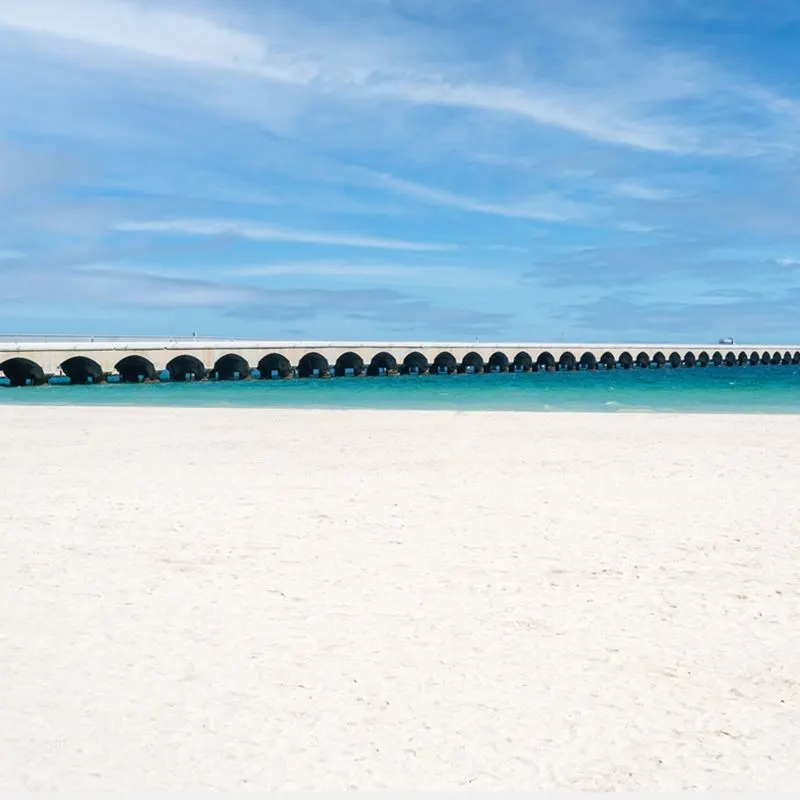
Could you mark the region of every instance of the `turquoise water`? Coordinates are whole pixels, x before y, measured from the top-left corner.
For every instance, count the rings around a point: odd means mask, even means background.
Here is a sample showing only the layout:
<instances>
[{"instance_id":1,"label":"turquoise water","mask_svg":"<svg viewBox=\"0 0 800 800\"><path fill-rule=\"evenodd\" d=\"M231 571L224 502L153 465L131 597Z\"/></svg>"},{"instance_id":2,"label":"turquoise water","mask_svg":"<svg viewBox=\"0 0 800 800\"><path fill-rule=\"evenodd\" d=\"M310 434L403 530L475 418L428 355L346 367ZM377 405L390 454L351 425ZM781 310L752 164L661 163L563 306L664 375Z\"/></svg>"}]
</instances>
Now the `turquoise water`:
<instances>
[{"instance_id":1,"label":"turquoise water","mask_svg":"<svg viewBox=\"0 0 800 800\"><path fill-rule=\"evenodd\" d=\"M272 381L130 384L108 384L89 386L0 387L0 404L208 407L246 407L416 409L631 412L642 411L758 413L800 413L800 366L782 366L680 368L538 373L340 378Z\"/></svg>"}]
</instances>

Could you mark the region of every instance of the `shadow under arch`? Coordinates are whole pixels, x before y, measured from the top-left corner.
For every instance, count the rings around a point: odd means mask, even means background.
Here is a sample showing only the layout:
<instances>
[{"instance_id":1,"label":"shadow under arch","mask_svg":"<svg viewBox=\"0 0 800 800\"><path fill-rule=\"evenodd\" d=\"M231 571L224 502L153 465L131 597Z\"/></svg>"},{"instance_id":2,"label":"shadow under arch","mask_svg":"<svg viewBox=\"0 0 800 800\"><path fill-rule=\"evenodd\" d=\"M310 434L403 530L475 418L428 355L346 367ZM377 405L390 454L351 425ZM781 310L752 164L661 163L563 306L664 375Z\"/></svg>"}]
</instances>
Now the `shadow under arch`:
<instances>
[{"instance_id":1,"label":"shadow under arch","mask_svg":"<svg viewBox=\"0 0 800 800\"><path fill-rule=\"evenodd\" d=\"M734 367L737 362L736 354L730 351L725 354L724 361L725 366L730 367Z\"/></svg>"},{"instance_id":2,"label":"shadow under arch","mask_svg":"<svg viewBox=\"0 0 800 800\"><path fill-rule=\"evenodd\" d=\"M649 369L651 361L649 356L646 352L642 351L637 355L635 364L638 368L645 369Z\"/></svg>"},{"instance_id":3,"label":"shadow under arch","mask_svg":"<svg viewBox=\"0 0 800 800\"><path fill-rule=\"evenodd\" d=\"M262 379L277 379L290 377L292 374L292 367L288 358L284 355L280 353L270 353L259 360L257 368Z\"/></svg>"},{"instance_id":4,"label":"shadow under arch","mask_svg":"<svg viewBox=\"0 0 800 800\"><path fill-rule=\"evenodd\" d=\"M509 359L507 355L501 351L497 351L491 355L487 363L488 372L507 372L509 369Z\"/></svg>"},{"instance_id":5,"label":"shadow under arch","mask_svg":"<svg viewBox=\"0 0 800 800\"><path fill-rule=\"evenodd\" d=\"M520 350L514 357L511 367L513 372L529 372L533 367L533 360L529 353Z\"/></svg>"},{"instance_id":6,"label":"shadow under arch","mask_svg":"<svg viewBox=\"0 0 800 800\"><path fill-rule=\"evenodd\" d=\"M297 368L297 373L300 378L319 377L324 377L328 375L330 368L327 359L319 353L312 352L306 354L299 360Z\"/></svg>"},{"instance_id":7,"label":"shadow under arch","mask_svg":"<svg viewBox=\"0 0 800 800\"><path fill-rule=\"evenodd\" d=\"M583 353L579 362L579 368L593 371L597 369L597 359L593 352L589 351Z\"/></svg>"},{"instance_id":8,"label":"shadow under arch","mask_svg":"<svg viewBox=\"0 0 800 800\"><path fill-rule=\"evenodd\" d=\"M617 365L617 360L613 353L606 351L601 356L599 362L601 366L608 370L615 369Z\"/></svg>"},{"instance_id":9,"label":"shadow under arch","mask_svg":"<svg viewBox=\"0 0 800 800\"><path fill-rule=\"evenodd\" d=\"M456 358L449 352L445 351L438 354L434 360L431 371L435 374L451 374L457 371L458 364Z\"/></svg>"},{"instance_id":10,"label":"shadow under arch","mask_svg":"<svg viewBox=\"0 0 800 800\"><path fill-rule=\"evenodd\" d=\"M360 376L364 373L365 369L363 358L355 352L349 351L342 354L338 357L334 366L334 376L341 377Z\"/></svg>"},{"instance_id":11,"label":"shadow under arch","mask_svg":"<svg viewBox=\"0 0 800 800\"><path fill-rule=\"evenodd\" d=\"M206 376L206 369L202 362L194 356L184 354L175 357L169 361L166 367L170 380L176 382L182 382L203 380Z\"/></svg>"},{"instance_id":12,"label":"shadow under arch","mask_svg":"<svg viewBox=\"0 0 800 800\"><path fill-rule=\"evenodd\" d=\"M539 355L536 361L536 370L554 371L556 367L556 362L554 357L551 353L546 351Z\"/></svg>"},{"instance_id":13,"label":"shadow under arch","mask_svg":"<svg viewBox=\"0 0 800 800\"><path fill-rule=\"evenodd\" d=\"M234 353L229 353L219 358L214 365L214 370L217 380L223 380L223 381L243 379L249 377L251 372L249 364L246 359L239 355Z\"/></svg>"},{"instance_id":14,"label":"shadow under arch","mask_svg":"<svg viewBox=\"0 0 800 800\"><path fill-rule=\"evenodd\" d=\"M684 365L689 368L694 368L697 363L697 358L692 351L688 351L684 356L683 361Z\"/></svg>"},{"instance_id":15,"label":"shadow under arch","mask_svg":"<svg viewBox=\"0 0 800 800\"><path fill-rule=\"evenodd\" d=\"M463 373L477 374L483 372L485 367L483 357L476 352L469 352L463 359L461 363L458 367L458 372Z\"/></svg>"},{"instance_id":16,"label":"shadow under arch","mask_svg":"<svg viewBox=\"0 0 800 800\"><path fill-rule=\"evenodd\" d=\"M668 362L671 368L676 369L681 367L683 360L678 352L673 351L668 358Z\"/></svg>"},{"instance_id":17,"label":"shadow under arch","mask_svg":"<svg viewBox=\"0 0 800 800\"><path fill-rule=\"evenodd\" d=\"M396 358L388 352L380 352L373 356L367 368L366 373L369 376L378 376L398 373L398 366Z\"/></svg>"},{"instance_id":18,"label":"shadow under arch","mask_svg":"<svg viewBox=\"0 0 800 800\"><path fill-rule=\"evenodd\" d=\"M401 373L407 375L421 375L429 372L429 363L427 359L422 353L415 351L405 356L402 366Z\"/></svg>"},{"instance_id":19,"label":"shadow under arch","mask_svg":"<svg viewBox=\"0 0 800 800\"><path fill-rule=\"evenodd\" d=\"M90 358L83 356L74 356L61 363L60 367L69 379L71 384L80 385L92 384L101 382L105 380L105 375L100 364Z\"/></svg>"},{"instance_id":20,"label":"shadow under arch","mask_svg":"<svg viewBox=\"0 0 800 800\"><path fill-rule=\"evenodd\" d=\"M122 359L115 365L115 369L119 375L120 382L125 383L135 383L156 380L158 376L154 364L148 359L139 355L129 355Z\"/></svg>"},{"instance_id":21,"label":"shadow under arch","mask_svg":"<svg viewBox=\"0 0 800 800\"><path fill-rule=\"evenodd\" d=\"M619 363L620 367L626 370L631 370L634 366L634 360L630 352L625 351L619 355Z\"/></svg>"},{"instance_id":22,"label":"shadow under arch","mask_svg":"<svg viewBox=\"0 0 800 800\"><path fill-rule=\"evenodd\" d=\"M5 375L11 386L40 385L45 383L47 379L41 366L32 360L22 357L14 357L0 363L0 369Z\"/></svg>"},{"instance_id":23,"label":"shadow under arch","mask_svg":"<svg viewBox=\"0 0 800 800\"><path fill-rule=\"evenodd\" d=\"M560 371L573 371L577 369L577 360L575 356L572 352L567 351L562 353L558 361L558 367Z\"/></svg>"}]
</instances>

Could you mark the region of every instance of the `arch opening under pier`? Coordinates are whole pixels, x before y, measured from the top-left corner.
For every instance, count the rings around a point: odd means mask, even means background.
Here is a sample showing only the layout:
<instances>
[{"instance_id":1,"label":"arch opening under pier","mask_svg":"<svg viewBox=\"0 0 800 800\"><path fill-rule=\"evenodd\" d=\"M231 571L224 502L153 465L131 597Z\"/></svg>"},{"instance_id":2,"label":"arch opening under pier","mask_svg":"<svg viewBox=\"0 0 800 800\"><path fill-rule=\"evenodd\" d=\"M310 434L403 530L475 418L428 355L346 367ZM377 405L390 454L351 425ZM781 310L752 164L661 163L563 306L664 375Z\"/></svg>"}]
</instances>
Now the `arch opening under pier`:
<instances>
[{"instance_id":1,"label":"arch opening under pier","mask_svg":"<svg viewBox=\"0 0 800 800\"><path fill-rule=\"evenodd\" d=\"M619 366L624 369L628 370L633 368L635 363L632 355L627 351L625 351L619 355Z\"/></svg>"},{"instance_id":2,"label":"arch opening under pier","mask_svg":"<svg viewBox=\"0 0 800 800\"><path fill-rule=\"evenodd\" d=\"M263 379L277 379L290 377L292 374L292 367L290 361L285 355L278 353L271 353L259 359L258 366L259 375Z\"/></svg>"},{"instance_id":3,"label":"arch opening under pier","mask_svg":"<svg viewBox=\"0 0 800 800\"><path fill-rule=\"evenodd\" d=\"M792 361L792 363L796 365L800 363L800 351L798 351L793 354Z\"/></svg>"},{"instance_id":4,"label":"arch opening under pier","mask_svg":"<svg viewBox=\"0 0 800 800\"><path fill-rule=\"evenodd\" d=\"M216 361L214 365L214 371L216 379L225 381L245 379L250 376L251 371L249 364L241 355L230 353L223 356Z\"/></svg>"},{"instance_id":5,"label":"arch opening under pier","mask_svg":"<svg viewBox=\"0 0 800 800\"><path fill-rule=\"evenodd\" d=\"M791 353L787 352L785 352L782 358L782 362L780 362L784 365L788 365L792 363L792 358Z\"/></svg>"},{"instance_id":6,"label":"arch opening under pier","mask_svg":"<svg viewBox=\"0 0 800 800\"><path fill-rule=\"evenodd\" d=\"M507 372L509 369L509 358L505 353L498 351L490 356L487 365L487 372Z\"/></svg>"},{"instance_id":7,"label":"arch opening under pier","mask_svg":"<svg viewBox=\"0 0 800 800\"><path fill-rule=\"evenodd\" d=\"M659 351L654 354L652 358L652 362L658 369L662 368L667 364L667 360L663 352Z\"/></svg>"},{"instance_id":8,"label":"arch opening under pier","mask_svg":"<svg viewBox=\"0 0 800 800\"><path fill-rule=\"evenodd\" d=\"M597 357L590 351L586 351L581 357L579 364L580 368L591 371L595 371L597 368Z\"/></svg>"},{"instance_id":9,"label":"arch opening under pier","mask_svg":"<svg viewBox=\"0 0 800 800\"><path fill-rule=\"evenodd\" d=\"M610 352L606 350L601 356L599 363L607 370L616 368L617 360L614 355Z\"/></svg>"},{"instance_id":10,"label":"arch opening under pier","mask_svg":"<svg viewBox=\"0 0 800 800\"><path fill-rule=\"evenodd\" d=\"M560 371L574 371L577 367L577 360L573 353L566 351L560 357L558 363L558 367Z\"/></svg>"},{"instance_id":11,"label":"arch opening under pier","mask_svg":"<svg viewBox=\"0 0 800 800\"><path fill-rule=\"evenodd\" d=\"M722 355L719 351L715 351L711 358L712 363L716 367L722 366L724 359Z\"/></svg>"},{"instance_id":12,"label":"arch opening under pier","mask_svg":"<svg viewBox=\"0 0 800 800\"><path fill-rule=\"evenodd\" d=\"M778 353L777 351L773 353L771 360L771 364L773 365L777 365L781 364L782 356L779 352Z\"/></svg>"},{"instance_id":13,"label":"arch opening under pier","mask_svg":"<svg viewBox=\"0 0 800 800\"><path fill-rule=\"evenodd\" d=\"M753 351L749 357L749 362L751 366L757 366L760 362L760 356L757 352Z\"/></svg>"},{"instance_id":14,"label":"arch opening under pier","mask_svg":"<svg viewBox=\"0 0 800 800\"><path fill-rule=\"evenodd\" d=\"M476 352L469 352L463 359L458 368L459 373L476 374L484 372L484 360L482 356Z\"/></svg>"},{"instance_id":15,"label":"arch opening under pier","mask_svg":"<svg viewBox=\"0 0 800 800\"><path fill-rule=\"evenodd\" d=\"M5 375L12 387L13 386L40 385L45 383L47 379L41 366L32 360L22 357L15 357L0 363L0 369Z\"/></svg>"},{"instance_id":16,"label":"arch opening under pier","mask_svg":"<svg viewBox=\"0 0 800 800\"><path fill-rule=\"evenodd\" d=\"M706 351L702 351L699 355L697 361L701 368L707 368L711 359L709 355Z\"/></svg>"},{"instance_id":17,"label":"arch opening under pier","mask_svg":"<svg viewBox=\"0 0 800 800\"><path fill-rule=\"evenodd\" d=\"M697 358L692 351L688 351L684 356L683 362L686 367L690 368L694 368L697 363Z\"/></svg>"},{"instance_id":18,"label":"arch opening under pier","mask_svg":"<svg viewBox=\"0 0 800 800\"><path fill-rule=\"evenodd\" d=\"M435 357L431 371L435 374L452 374L457 371L458 365L456 358L449 352L441 352Z\"/></svg>"},{"instance_id":19,"label":"arch opening under pier","mask_svg":"<svg viewBox=\"0 0 800 800\"><path fill-rule=\"evenodd\" d=\"M650 357L646 352L642 351L637 355L635 364L636 363L637 368L646 369L650 368L651 361Z\"/></svg>"},{"instance_id":20,"label":"arch opening under pier","mask_svg":"<svg viewBox=\"0 0 800 800\"><path fill-rule=\"evenodd\" d=\"M668 358L668 362L671 368L676 369L682 367L682 359L679 353L673 351Z\"/></svg>"},{"instance_id":21,"label":"arch opening under pier","mask_svg":"<svg viewBox=\"0 0 800 800\"><path fill-rule=\"evenodd\" d=\"M61 363L60 366L65 375L69 378L70 384L81 385L99 383L105 380L105 376L101 365L92 359L82 356L74 356Z\"/></svg>"},{"instance_id":22,"label":"arch opening under pier","mask_svg":"<svg viewBox=\"0 0 800 800\"><path fill-rule=\"evenodd\" d=\"M770 364L771 360L771 356L768 351L764 351L762 354L761 359L761 364L765 366Z\"/></svg>"},{"instance_id":23,"label":"arch opening under pier","mask_svg":"<svg viewBox=\"0 0 800 800\"><path fill-rule=\"evenodd\" d=\"M730 367L736 366L737 361L736 356L733 352L729 352L725 354L724 361L725 366Z\"/></svg>"},{"instance_id":24,"label":"arch opening under pier","mask_svg":"<svg viewBox=\"0 0 800 800\"><path fill-rule=\"evenodd\" d=\"M337 377L354 377L361 376L365 370L364 362L361 356L354 352L349 351L340 355L337 359L334 368L334 375Z\"/></svg>"},{"instance_id":25,"label":"arch opening under pier","mask_svg":"<svg viewBox=\"0 0 800 800\"><path fill-rule=\"evenodd\" d=\"M536 361L535 370L553 371L556 369L556 361L553 355L549 352L544 352L539 355Z\"/></svg>"},{"instance_id":26,"label":"arch opening under pier","mask_svg":"<svg viewBox=\"0 0 800 800\"><path fill-rule=\"evenodd\" d=\"M202 362L194 356L188 355L179 355L169 361L166 366L166 370L169 374L169 380L176 382L182 382L197 381L205 379L206 375L206 369Z\"/></svg>"},{"instance_id":27,"label":"arch opening under pier","mask_svg":"<svg viewBox=\"0 0 800 800\"><path fill-rule=\"evenodd\" d=\"M512 370L515 372L529 372L533 367L533 360L529 353L520 350L515 356L512 365Z\"/></svg>"},{"instance_id":28,"label":"arch opening under pier","mask_svg":"<svg viewBox=\"0 0 800 800\"><path fill-rule=\"evenodd\" d=\"M298 363L297 369L297 373L300 378L325 377L329 375L330 369L327 359L319 353L311 352L302 356Z\"/></svg>"},{"instance_id":29,"label":"arch opening under pier","mask_svg":"<svg viewBox=\"0 0 800 800\"><path fill-rule=\"evenodd\" d=\"M408 375L421 375L429 372L429 363L426 357L420 352L415 351L404 357L401 373Z\"/></svg>"},{"instance_id":30,"label":"arch opening under pier","mask_svg":"<svg viewBox=\"0 0 800 800\"><path fill-rule=\"evenodd\" d=\"M746 352L742 351L737 355L737 361L740 366L744 366L749 362L749 358Z\"/></svg>"},{"instance_id":31,"label":"arch opening under pier","mask_svg":"<svg viewBox=\"0 0 800 800\"><path fill-rule=\"evenodd\" d=\"M148 359L139 355L131 355L122 359L114 366L119 376L120 382L125 383L137 383L148 381L156 380L158 376L154 364Z\"/></svg>"},{"instance_id":32,"label":"arch opening under pier","mask_svg":"<svg viewBox=\"0 0 800 800\"><path fill-rule=\"evenodd\" d=\"M381 352L372 357L366 372L368 376L381 376L385 375L396 374L398 370L396 358L388 352Z\"/></svg>"}]
</instances>

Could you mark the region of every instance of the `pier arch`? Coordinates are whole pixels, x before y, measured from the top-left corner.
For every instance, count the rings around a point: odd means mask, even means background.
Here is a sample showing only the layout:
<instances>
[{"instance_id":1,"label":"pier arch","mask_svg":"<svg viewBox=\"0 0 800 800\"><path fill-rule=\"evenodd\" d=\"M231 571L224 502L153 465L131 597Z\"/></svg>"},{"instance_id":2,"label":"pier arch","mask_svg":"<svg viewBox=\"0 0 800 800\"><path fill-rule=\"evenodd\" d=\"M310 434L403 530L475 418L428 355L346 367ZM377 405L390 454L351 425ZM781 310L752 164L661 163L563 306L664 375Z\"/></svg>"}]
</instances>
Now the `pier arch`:
<instances>
[{"instance_id":1,"label":"pier arch","mask_svg":"<svg viewBox=\"0 0 800 800\"><path fill-rule=\"evenodd\" d=\"M800 363L800 351L796 351L798 352L795 352L792 359L792 363L796 365Z\"/></svg>"},{"instance_id":2,"label":"pier arch","mask_svg":"<svg viewBox=\"0 0 800 800\"><path fill-rule=\"evenodd\" d=\"M771 360L771 356L770 356L769 352L765 351L762 353L761 360L761 364L766 366L770 364Z\"/></svg>"},{"instance_id":3,"label":"pier arch","mask_svg":"<svg viewBox=\"0 0 800 800\"><path fill-rule=\"evenodd\" d=\"M712 363L716 368L722 365L724 361L724 357L722 355L720 351L715 351L711 358Z\"/></svg>"},{"instance_id":4,"label":"pier arch","mask_svg":"<svg viewBox=\"0 0 800 800\"><path fill-rule=\"evenodd\" d=\"M617 361L614 355L611 352L607 351L602 354L599 362L604 368L608 370L616 368Z\"/></svg>"},{"instance_id":5,"label":"pier arch","mask_svg":"<svg viewBox=\"0 0 800 800\"><path fill-rule=\"evenodd\" d=\"M543 352L538 357L536 361L536 370L554 371L556 367L556 362L554 356L549 352Z\"/></svg>"},{"instance_id":6,"label":"pier arch","mask_svg":"<svg viewBox=\"0 0 800 800\"><path fill-rule=\"evenodd\" d=\"M776 352L773 353L771 360L771 364L774 365L778 365L781 363L782 357L780 353L776 351Z\"/></svg>"},{"instance_id":7,"label":"pier arch","mask_svg":"<svg viewBox=\"0 0 800 800\"><path fill-rule=\"evenodd\" d=\"M298 362L297 373L300 378L319 377L324 377L328 375L330 370L329 364L326 358L317 352L310 352L302 356Z\"/></svg>"},{"instance_id":8,"label":"pier arch","mask_svg":"<svg viewBox=\"0 0 800 800\"><path fill-rule=\"evenodd\" d=\"M619 366L626 370L632 369L634 366L634 360L630 352L625 351L619 355Z\"/></svg>"},{"instance_id":9,"label":"pier arch","mask_svg":"<svg viewBox=\"0 0 800 800\"><path fill-rule=\"evenodd\" d=\"M69 379L71 384L83 385L102 382L105 378L101 365L92 359L84 356L74 356L61 363L60 367Z\"/></svg>"},{"instance_id":10,"label":"pier arch","mask_svg":"<svg viewBox=\"0 0 800 800\"><path fill-rule=\"evenodd\" d=\"M580 368L592 371L597 370L597 357L590 351L586 351L581 357L579 364Z\"/></svg>"},{"instance_id":11,"label":"pier arch","mask_svg":"<svg viewBox=\"0 0 800 800\"><path fill-rule=\"evenodd\" d=\"M458 363L455 357L450 352L444 351L446 352L440 352L434 359L432 371L435 374L451 374L456 372L458 367Z\"/></svg>"},{"instance_id":12,"label":"pier arch","mask_svg":"<svg viewBox=\"0 0 800 800\"><path fill-rule=\"evenodd\" d=\"M507 372L509 369L509 360L507 355L501 351L497 351L490 356L488 363L488 372Z\"/></svg>"},{"instance_id":13,"label":"pier arch","mask_svg":"<svg viewBox=\"0 0 800 800\"><path fill-rule=\"evenodd\" d=\"M697 360L701 368L706 368L711 360L709 355L706 351L702 351L699 355Z\"/></svg>"},{"instance_id":14,"label":"pier arch","mask_svg":"<svg viewBox=\"0 0 800 800\"><path fill-rule=\"evenodd\" d=\"M682 367L682 359L679 353L673 351L668 358L668 362L671 368L676 369Z\"/></svg>"},{"instance_id":15,"label":"pier arch","mask_svg":"<svg viewBox=\"0 0 800 800\"><path fill-rule=\"evenodd\" d=\"M398 370L397 360L394 356L387 352L381 352L373 356L366 371L368 376L381 376L396 373Z\"/></svg>"},{"instance_id":16,"label":"pier arch","mask_svg":"<svg viewBox=\"0 0 800 800\"><path fill-rule=\"evenodd\" d=\"M176 382L182 382L203 380L206 376L206 369L202 362L194 356L183 354L175 357L168 362L166 366L166 370L169 374L169 380Z\"/></svg>"},{"instance_id":17,"label":"pier arch","mask_svg":"<svg viewBox=\"0 0 800 800\"><path fill-rule=\"evenodd\" d=\"M792 363L792 358L791 353L787 352L784 353L782 360L782 364L784 365L788 365Z\"/></svg>"},{"instance_id":18,"label":"pier arch","mask_svg":"<svg viewBox=\"0 0 800 800\"><path fill-rule=\"evenodd\" d=\"M725 354L724 361L725 366L730 367L735 366L737 362L736 355L730 351Z\"/></svg>"},{"instance_id":19,"label":"pier arch","mask_svg":"<svg viewBox=\"0 0 800 800\"><path fill-rule=\"evenodd\" d=\"M577 360L572 352L567 351L561 354L558 363L559 370L564 371L574 371L577 367Z\"/></svg>"},{"instance_id":20,"label":"pier arch","mask_svg":"<svg viewBox=\"0 0 800 800\"><path fill-rule=\"evenodd\" d=\"M462 373L482 373L484 370L484 360L482 356L476 352L469 352L463 359L457 370Z\"/></svg>"},{"instance_id":21,"label":"pier arch","mask_svg":"<svg viewBox=\"0 0 800 800\"><path fill-rule=\"evenodd\" d=\"M290 361L285 355L278 353L271 353L259 359L258 366L259 374L262 379L269 379L286 378L292 375L292 367Z\"/></svg>"},{"instance_id":22,"label":"pier arch","mask_svg":"<svg viewBox=\"0 0 800 800\"><path fill-rule=\"evenodd\" d=\"M529 372L533 367L533 360L529 353L520 350L515 356L512 365L513 372Z\"/></svg>"},{"instance_id":23,"label":"pier arch","mask_svg":"<svg viewBox=\"0 0 800 800\"><path fill-rule=\"evenodd\" d=\"M5 375L12 386L39 385L44 384L47 379L41 366L32 360L22 357L15 357L0 363L0 369Z\"/></svg>"},{"instance_id":24,"label":"pier arch","mask_svg":"<svg viewBox=\"0 0 800 800\"><path fill-rule=\"evenodd\" d=\"M753 351L749 357L749 362L751 366L757 366L760 362L760 356L757 352Z\"/></svg>"},{"instance_id":25,"label":"pier arch","mask_svg":"<svg viewBox=\"0 0 800 800\"><path fill-rule=\"evenodd\" d=\"M248 363L241 355L230 353L223 356L216 361L214 365L214 371L217 380L234 380L243 379L249 377L251 371Z\"/></svg>"},{"instance_id":26,"label":"pier arch","mask_svg":"<svg viewBox=\"0 0 800 800\"><path fill-rule=\"evenodd\" d=\"M693 352L689 350L684 356L683 362L686 367L690 368L694 368L697 363L697 358Z\"/></svg>"},{"instance_id":27,"label":"pier arch","mask_svg":"<svg viewBox=\"0 0 800 800\"><path fill-rule=\"evenodd\" d=\"M120 382L125 383L136 383L154 380L158 377L155 367L149 359L139 355L131 355L122 359L114 366L120 378Z\"/></svg>"},{"instance_id":28,"label":"pier arch","mask_svg":"<svg viewBox=\"0 0 800 800\"><path fill-rule=\"evenodd\" d=\"M649 369L651 362L650 356L646 352L642 351L637 355L636 360L636 366L643 369Z\"/></svg>"},{"instance_id":29,"label":"pier arch","mask_svg":"<svg viewBox=\"0 0 800 800\"><path fill-rule=\"evenodd\" d=\"M738 355L737 359L739 366L744 366L749 362L749 358L746 352L742 351Z\"/></svg>"},{"instance_id":30,"label":"pier arch","mask_svg":"<svg viewBox=\"0 0 800 800\"><path fill-rule=\"evenodd\" d=\"M663 352L659 351L654 354L652 358L652 362L659 369L664 367L667 361L665 356Z\"/></svg>"},{"instance_id":31,"label":"pier arch","mask_svg":"<svg viewBox=\"0 0 800 800\"><path fill-rule=\"evenodd\" d=\"M334 367L334 375L338 377L349 376L358 376L363 375L365 367L364 362L361 356L354 352L349 351L342 354L338 357Z\"/></svg>"},{"instance_id":32,"label":"pier arch","mask_svg":"<svg viewBox=\"0 0 800 800\"><path fill-rule=\"evenodd\" d=\"M409 354L404 358L402 372L404 374L418 375L425 374L429 371L429 363L427 359L422 353L416 351Z\"/></svg>"}]
</instances>

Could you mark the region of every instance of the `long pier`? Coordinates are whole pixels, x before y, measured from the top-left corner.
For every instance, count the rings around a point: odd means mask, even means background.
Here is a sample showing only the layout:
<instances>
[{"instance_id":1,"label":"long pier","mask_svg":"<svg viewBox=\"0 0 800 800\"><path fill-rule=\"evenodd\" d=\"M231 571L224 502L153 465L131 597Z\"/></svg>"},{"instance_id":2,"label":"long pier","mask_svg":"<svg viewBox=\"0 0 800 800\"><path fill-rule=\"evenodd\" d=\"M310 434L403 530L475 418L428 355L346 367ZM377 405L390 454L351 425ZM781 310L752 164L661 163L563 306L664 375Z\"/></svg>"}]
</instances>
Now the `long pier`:
<instances>
[{"instance_id":1,"label":"long pier","mask_svg":"<svg viewBox=\"0 0 800 800\"><path fill-rule=\"evenodd\" d=\"M578 343L442 343L306 342L186 339L44 338L39 339L0 337L0 370L11 386L39 385L53 378L68 379L70 383L87 384L111 380L123 382L306 378L318 377L407 374L436 374L623 369L727 367L800 364L800 345L660 344L610 343L606 344Z\"/></svg>"}]
</instances>

